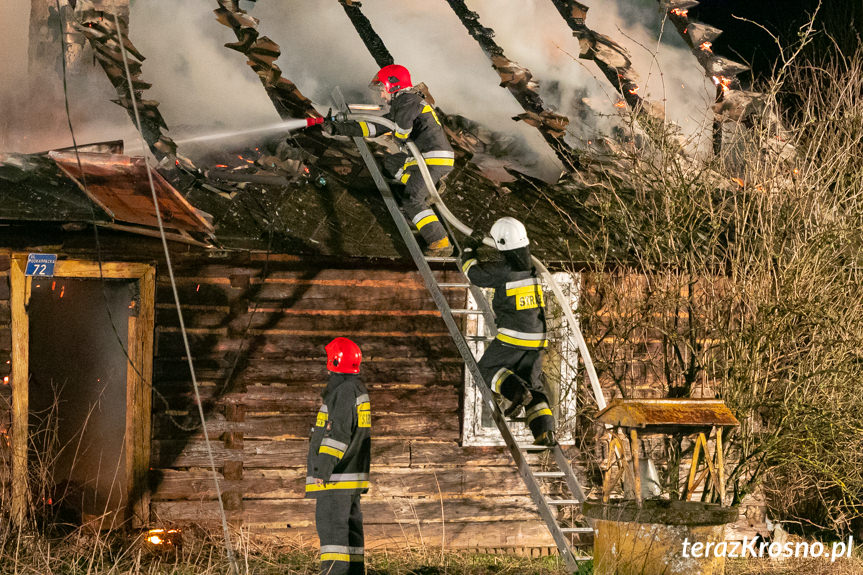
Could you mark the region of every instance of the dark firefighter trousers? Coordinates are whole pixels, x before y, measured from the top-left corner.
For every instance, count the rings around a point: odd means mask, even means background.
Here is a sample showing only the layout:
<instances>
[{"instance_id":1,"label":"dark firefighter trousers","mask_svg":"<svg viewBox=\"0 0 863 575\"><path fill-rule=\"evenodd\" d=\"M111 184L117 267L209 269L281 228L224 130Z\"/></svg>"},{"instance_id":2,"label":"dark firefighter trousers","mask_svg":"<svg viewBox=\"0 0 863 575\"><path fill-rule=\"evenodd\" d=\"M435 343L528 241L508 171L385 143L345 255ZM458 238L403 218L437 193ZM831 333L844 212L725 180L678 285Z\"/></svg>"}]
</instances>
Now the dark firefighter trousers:
<instances>
[{"instance_id":1,"label":"dark firefighter trousers","mask_svg":"<svg viewBox=\"0 0 863 575\"><path fill-rule=\"evenodd\" d=\"M316 499L316 511L315 516L317 532L320 540L321 558L321 575L361 575L365 574L364 563L364 541L360 494L328 492L319 494Z\"/></svg>"},{"instance_id":2,"label":"dark firefighter trousers","mask_svg":"<svg viewBox=\"0 0 863 575\"><path fill-rule=\"evenodd\" d=\"M543 433L554 429L554 419L545 393L544 378L542 371L543 350L524 349L506 345L498 340L492 340L478 363L481 374L491 389L511 401L516 395L519 387L526 387L532 394L532 400L525 408L525 416L526 422L535 438Z\"/></svg>"},{"instance_id":3,"label":"dark firefighter trousers","mask_svg":"<svg viewBox=\"0 0 863 575\"><path fill-rule=\"evenodd\" d=\"M419 168L412 157L404 153L399 153L387 157L384 161L384 170L389 176L405 186L403 192L396 192L403 213L419 231L427 245L447 237L446 232L436 213L431 209L428 201L429 193ZM427 165L431 177L436 187L444 176L448 174L453 168L447 165Z\"/></svg>"}]
</instances>

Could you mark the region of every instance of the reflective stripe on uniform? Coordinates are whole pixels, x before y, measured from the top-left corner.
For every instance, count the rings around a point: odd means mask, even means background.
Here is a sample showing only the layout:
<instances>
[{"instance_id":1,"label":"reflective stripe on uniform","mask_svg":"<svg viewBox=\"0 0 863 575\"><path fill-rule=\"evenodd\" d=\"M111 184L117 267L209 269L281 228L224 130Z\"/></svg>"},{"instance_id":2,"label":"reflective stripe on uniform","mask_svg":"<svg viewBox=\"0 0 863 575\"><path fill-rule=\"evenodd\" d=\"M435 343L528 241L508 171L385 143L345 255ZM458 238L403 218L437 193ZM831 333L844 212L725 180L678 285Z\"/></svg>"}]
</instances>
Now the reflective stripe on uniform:
<instances>
[{"instance_id":1,"label":"reflective stripe on uniform","mask_svg":"<svg viewBox=\"0 0 863 575\"><path fill-rule=\"evenodd\" d=\"M463 273L467 273L470 268L478 263L476 258L471 258L473 259L469 259L463 263L462 268Z\"/></svg>"},{"instance_id":2,"label":"reflective stripe on uniform","mask_svg":"<svg viewBox=\"0 0 863 575\"><path fill-rule=\"evenodd\" d=\"M440 122L434 110L431 105L426 104L422 110L421 113L431 113L435 121L440 126Z\"/></svg>"},{"instance_id":3,"label":"reflective stripe on uniform","mask_svg":"<svg viewBox=\"0 0 863 575\"><path fill-rule=\"evenodd\" d=\"M359 396L358 396L356 400L356 405L358 406L364 403L368 403L370 400L368 394L363 394Z\"/></svg>"},{"instance_id":4,"label":"reflective stripe on uniform","mask_svg":"<svg viewBox=\"0 0 863 575\"><path fill-rule=\"evenodd\" d=\"M323 485L317 485L315 477L307 477L305 492L313 492L330 490L349 489L365 489L369 487L369 477L367 473L349 473L345 474L332 474L329 481Z\"/></svg>"},{"instance_id":5,"label":"reflective stripe on uniform","mask_svg":"<svg viewBox=\"0 0 863 575\"><path fill-rule=\"evenodd\" d=\"M548 416L553 417L552 412L546 402L540 402L526 410L525 416L527 425L535 419L541 416L547 415Z\"/></svg>"},{"instance_id":6,"label":"reflective stripe on uniform","mask_svg":"<svg viewBox=\"0 0 863 575\"><path fill-rule=\"evenodd\" d=\"M350 562L350 555L341 553L321 553L321 562L328 561L333 561Z\"/></svg>"},{"instance_id":7,"label":"reflective stripe on uniform","mask_svg":"<svg viewBox=\"0 0 863 575\"><path fill-rule=\"evenodd\" d=\"M529 286L539 285L541 281L537 278L528 278L528 279L510 282L505 283L506 293L507 296L514 295L510 292L518 288L521 288Z\"/></svg>"},{"instance_id":8,"label":"reflective stripe on uniform","mask_svg":"<svg viewBox=\"0 0 863 575\"><path fill-rule=\"evenodd\" d=\"M547 346L547 334L544 332L535 333L521 332L506 328L499 328L496 338L504 343L516 346L530 348L543 348Z\"/></svg>"},{"instance_id":9,"label":"reflective stripe on uniform","mask_svg":"<svg viewBox=\"0 0 863 575\"><path fill-rule=\"evenodd\" d=\"M441 150L432 150L434 151L429 151L422 154L424 161L427 165L446 166L453 166L454 164L455 155L453 151Z\"/></svg>"},{"instance_id":10,"label":"reflective stripe on uniform","mask_svg":"<svg viewBox=\"0 0 863 575\"><path fill-rule=\"evenodd\" d=\"M420 212L411 220L419 231L421 228L428 224L439 221L436 215L432 209L428 209Z\"/></svg>"},{"instance_id":11,"label":"reflective stripe on uniform","mask_svg":"<svg viewBox=\"0 0 863 575\"><path fill-rule=\"evenodd\" d=\"M394 130L394 134L398 139L402 140L406 140L410 134L413 128L409 128L409 129L405 131L401 130L397 125L395 132Z\"/></svg>"},{"instance_id":12,"label":"reflective stripe on uniform","mask_svg":"<svg viewBox=\"0 0 863 575\"><path fill-rule=\"evenodd\" d=\"M374 137L376 134L376 130L375 125L367 122L360 121L359 124L362 130L363 137Z\"/></svg>"},{"instance_id":13,"label":"reflective stripe on uniform","mask_svg":"<svg viewBox=\"0 0 863 575\"><path fill-rule=\"evenodd\" d=\"M364 559L364 548L360 547L331 545L321 546L320 552L321 556L321 561L341 561L362 562Z\"/></svg>"},{"instance_id":14,"label":"reflective stripe on uniform","mask_svg":"<svg viewBox=\"0 0 863 575\"><path fill-rule=\"evenodd\" d=\"M511 375L515 375L512 371L506 368L500 368L494 375L492 378L491 387L493 391L497 393L502 393L500 391L503 381Z\"/></svg>"},{"instance_id":15,"label":"reflective stripe on uniform","mask_svg":"<svg viewBox=\"0 0 863 575\"><path fill-rule=\"evenodd\" d=\"M331 438L324 438L319 448L319 453L324 453L335 456L340 460L349 446L346 443L340 442Z\"/></svg>"}]
</instances>

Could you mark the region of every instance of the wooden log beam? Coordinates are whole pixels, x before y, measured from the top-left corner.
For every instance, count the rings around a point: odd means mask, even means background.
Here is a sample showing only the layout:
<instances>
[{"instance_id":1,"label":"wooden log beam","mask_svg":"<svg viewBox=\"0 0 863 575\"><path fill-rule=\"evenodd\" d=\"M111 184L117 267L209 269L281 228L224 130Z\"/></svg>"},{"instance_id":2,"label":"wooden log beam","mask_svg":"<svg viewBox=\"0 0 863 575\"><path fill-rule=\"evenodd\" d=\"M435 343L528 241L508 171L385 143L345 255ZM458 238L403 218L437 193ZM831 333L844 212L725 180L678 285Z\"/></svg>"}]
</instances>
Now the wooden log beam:
<instances>
[{"instance_id":1,"label":"wooden log beam","mask_svg":"<svg viewBox=\"0 0 863 575\"><path fill-rule=\"evenodd\" d=\"M475 39L491 61L492 66L501 78L501 86L507 88L525 112L513 119L523 121L536 128L561 161L566 172L574 172L579 166L578 153L563 140L569 121L568 117L553 111L545 105L538 92L538 84L529 70L519 65L506 57L502 48L493 40L494 32L480 24L478 14L468 9L464 0L446 0L450 5L471 36Z\"/></svg>"},{"instance_id":2,"label":"wooden log beam","mask_svg":"<svg viewBox=\"0 0 863 575\"><path fill-rule=\"evenodd\" d=\"M312 104L291 81L283 77L280 69L274 62L280 54L280 46L266 36L260 36L256 28L259 21L240 9L238 0L217 0L219 7L215 12L218 22L232 29L237 39L236 42L226 44L226 47L240 52L248 58L247 63L255 71L281 118L285 119L304 117L321 117Z\"/></svg>"}]
</instances>

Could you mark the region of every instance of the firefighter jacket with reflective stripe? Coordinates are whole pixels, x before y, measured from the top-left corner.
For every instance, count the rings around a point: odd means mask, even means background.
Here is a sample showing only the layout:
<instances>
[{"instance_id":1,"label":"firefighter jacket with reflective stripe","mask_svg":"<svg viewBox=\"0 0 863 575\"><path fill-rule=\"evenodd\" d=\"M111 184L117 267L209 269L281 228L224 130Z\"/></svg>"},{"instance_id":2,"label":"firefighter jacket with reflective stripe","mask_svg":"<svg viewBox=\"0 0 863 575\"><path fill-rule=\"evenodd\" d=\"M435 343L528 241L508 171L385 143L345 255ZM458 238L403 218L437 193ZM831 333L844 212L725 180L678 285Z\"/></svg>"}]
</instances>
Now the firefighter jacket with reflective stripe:
<instances>
[{"instance_id":1,"label":"firefighter jacket with reflective stripe","mask_svg":"<svg viewBox=\"0 0 863 575\"><path fill-rule=\"evenodd\" d=\"M393 134L396 140L403 142L409 139L416 144L428 164L452 166L454 157L452 148L433 107L426 102L419 90L413 89L405 89L393 95L389 112L383 116L396 123L397 127ZM340 124L336 132L341 135L356 137L375 137L391 130L387 126L369 122L348 122Z\"/></svg>"},{"instance_id":2,"label":"firefighter jacket with reflective stripe","mask_svg":"<svg viewBox=\"0 0 863 575\"><path fill-rule=\"evenodd\" d=\"M331 373L328 383L323 393L323 404L319 410L311 435L307 464L306 497L316 497L321 493L332 492L346 494L367 492L369 486L371 411L369 397L366 388L357 375ZM324 479L324 485L317 485L316 479Z\"/></svg>"},{"instance_id":3,"label":"firefighter jacket with reflective stripe","mask_svg":"<svg viewBox=\"0 0 863 575\"><path fill-rule=\"evenodd\" d=\"M492 304L498 330L497 339L507 345L527 349L538 349L547 347L547 341L544 297L541 283L534 270L516 271L504 262L485 263L480 264L470 251L470 256L463 264L462 269L472 283L481 287L494 288L494 294Z\"/></svg>"}]
</instances>

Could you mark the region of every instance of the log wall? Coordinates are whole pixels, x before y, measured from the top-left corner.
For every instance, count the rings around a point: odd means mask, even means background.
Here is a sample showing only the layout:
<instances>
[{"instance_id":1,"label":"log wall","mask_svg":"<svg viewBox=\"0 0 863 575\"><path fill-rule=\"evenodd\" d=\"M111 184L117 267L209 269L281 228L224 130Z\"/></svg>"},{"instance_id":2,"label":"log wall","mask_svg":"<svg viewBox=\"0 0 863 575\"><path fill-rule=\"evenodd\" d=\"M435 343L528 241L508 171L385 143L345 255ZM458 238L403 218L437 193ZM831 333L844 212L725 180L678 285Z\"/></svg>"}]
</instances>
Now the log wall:
<instances>
[{"instance_id":1,"label":"log wall","mask_svg":"<svg viewBox=\"0 0 863 575\"><path fill-rule=\"evenodd\" d=\"M281 255L205 253L181 246L171 257L226 510L231 523L257 533L299 543L316 544L313 501L303 499L308 438L326 380L324 344L340 334L356 340L364 352L363 377L371 395L373 446L372 487L363 504L368 546L399 548L424 545L497 550L550 547L554 544L534 509L508 455L502 448L460 447L463 364L419 275L403 262L324 262ZM135 238L108 249L103 245L103 261L148 261L157 266L150 488L150 517L152 527L189 523L216 524L218 507L168 275L158 257L159 244ZM11 336L8 300L8 257L0 270L0 370L7 374ZM95 259L86 242L69 242L58 252L61 258ZM464 307L465 289L446 293L454 307ZM455 272L439 272L441 281L458 281ZM7 402L2 402L2 422L8 422Z\"/></svg>"}]
</instances>

